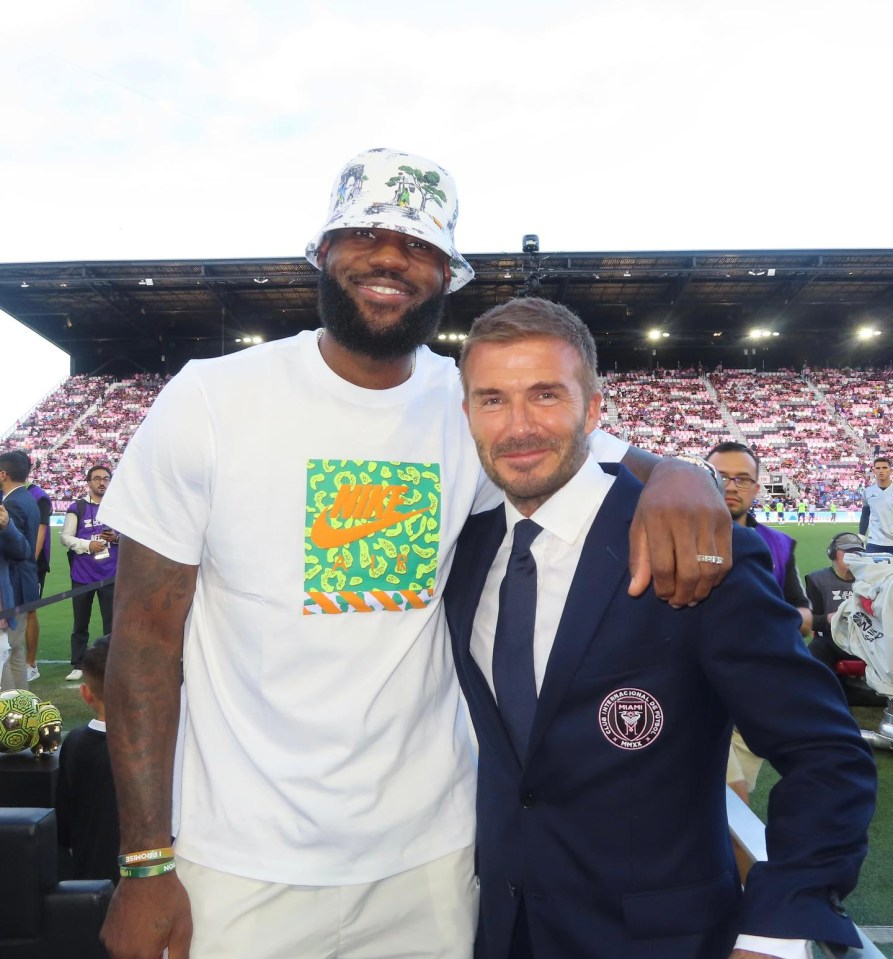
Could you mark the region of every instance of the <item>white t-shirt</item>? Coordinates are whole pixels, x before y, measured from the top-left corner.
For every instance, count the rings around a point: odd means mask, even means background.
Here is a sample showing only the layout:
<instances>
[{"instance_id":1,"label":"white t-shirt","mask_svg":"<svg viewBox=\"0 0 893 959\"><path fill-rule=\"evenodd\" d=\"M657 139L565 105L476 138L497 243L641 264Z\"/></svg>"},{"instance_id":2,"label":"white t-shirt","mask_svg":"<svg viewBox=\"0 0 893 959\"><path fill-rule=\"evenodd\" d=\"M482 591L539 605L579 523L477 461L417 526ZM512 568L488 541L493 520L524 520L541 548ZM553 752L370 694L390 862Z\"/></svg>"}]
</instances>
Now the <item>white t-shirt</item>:
<instances>
[{"instance_id":1,"label":"white t-shirt","mask_svg":"<svg viewBox=\"0 0 893 959\"><path fill-rule=\"evenodd\" d=\"M420 348L413 377L391 390L364 390L342 380L324 364L312 331L228 357L191 363L164 389L124 454L104 500L101 516L110 526L170 559L200 568L184 644L185 702L178 852L189 860L222 871L273 882L324 886L367 882L419 866L472 843L474 835L474 767L440 601L459 532L470 512L498 504L500 494L484 479L461 407L461 384L453 361ZM598 458L620 459L628 445L600 433L593 443Z\"/></svg>"},{"instance_id":2,"label":"white t-shirt","mask_svg":"<svg viewBox=\"0 0 893 959\"><path fill-rule=\"evenodd\" d=\"M863 494L863 503L869 506L870 510L867 529L867 542L875 545L888 546L893 546L893 484L883 489L877 485L873 484L865 488Z\"/></svg>"}]
</instances>

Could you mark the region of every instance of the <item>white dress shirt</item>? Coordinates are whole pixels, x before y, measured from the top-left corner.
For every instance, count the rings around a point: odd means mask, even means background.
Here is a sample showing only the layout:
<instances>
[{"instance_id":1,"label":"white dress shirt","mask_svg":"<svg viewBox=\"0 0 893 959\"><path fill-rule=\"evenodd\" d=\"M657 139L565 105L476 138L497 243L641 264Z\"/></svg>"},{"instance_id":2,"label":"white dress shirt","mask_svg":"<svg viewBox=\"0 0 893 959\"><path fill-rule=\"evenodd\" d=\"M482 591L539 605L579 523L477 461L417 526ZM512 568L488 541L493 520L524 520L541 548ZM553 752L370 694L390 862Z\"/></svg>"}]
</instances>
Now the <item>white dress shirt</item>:
<instances>
[{"instance_id":1,"label":"white dress shirt","mask_svg":"<svg viewBox=\"0 0 893 959\"><path fill-rule=\"evenodd\" d=\"M537 564L537 603L534 633L534 669L537 693L539 694L557 630L588 532L614 480L590 455L572 479L546 501L529 517L544 529L532 543L531 552ZM470 643L470 651L495 696L492 668L494 640L499 607L499 589L508 564L515 524L525 517L505 499L507 531L492 563L476 612ZM773 939L740 934L735 947L783 959L809 959L810 953L806 940Z\"/></svg>"}]
</instances>

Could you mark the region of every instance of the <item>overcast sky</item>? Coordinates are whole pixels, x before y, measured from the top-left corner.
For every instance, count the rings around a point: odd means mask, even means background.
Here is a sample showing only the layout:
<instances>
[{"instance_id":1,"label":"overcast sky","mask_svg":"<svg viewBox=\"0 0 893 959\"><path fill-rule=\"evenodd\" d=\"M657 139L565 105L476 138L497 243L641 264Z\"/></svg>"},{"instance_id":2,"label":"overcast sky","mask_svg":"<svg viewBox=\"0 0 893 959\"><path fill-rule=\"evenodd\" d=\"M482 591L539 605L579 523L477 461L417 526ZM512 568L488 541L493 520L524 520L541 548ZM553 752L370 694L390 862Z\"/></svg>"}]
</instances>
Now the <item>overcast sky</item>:
<instances>
[{"instance_id":1,"label":"overcast sky","mask_svg":"<svg viewBox=\"0 0 893 959\"><path fill-rule=\"evenodd\" d=\"M889 138L892 6L888 0L749 0L650 0L393 2L308 3L292 0L43 0L4 4L0 33L0 182L3 192L0 262L150 258L299 256L324 218L330 186L343 162L362 149L384 145L429 155L455 174L460 190L459 248L470 253L518 250L523 233L538 233L543 251L890 247L893 228ZM0 350L14 349L27 383L11 386L5 361L0 390L0 432L66 372L10 338L8 321L0 317Z\"/></svg>"}]
</instances>

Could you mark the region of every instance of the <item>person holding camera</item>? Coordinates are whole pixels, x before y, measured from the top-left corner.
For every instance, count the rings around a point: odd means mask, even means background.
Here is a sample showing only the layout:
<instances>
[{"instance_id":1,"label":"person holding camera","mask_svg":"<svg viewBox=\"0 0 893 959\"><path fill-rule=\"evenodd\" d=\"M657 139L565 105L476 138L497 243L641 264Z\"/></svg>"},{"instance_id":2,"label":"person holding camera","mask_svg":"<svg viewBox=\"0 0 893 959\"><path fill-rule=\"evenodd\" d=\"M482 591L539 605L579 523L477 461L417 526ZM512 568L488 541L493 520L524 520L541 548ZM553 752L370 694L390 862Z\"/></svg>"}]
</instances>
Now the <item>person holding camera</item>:
<instances>
[{"instance_id":1,"label":"person holding camera","mask_svg":"<svg viewBox=\"0 0 893 959\"><path fill-rule=\"evenodd\" d=\"M73 589L94 584L95 588L79 592L72 597L73 627L71 638L71 671L65 679L73 682L82 680L83 657L89 642L89 627L94 599L98 598L104 635L111 633L114 586L118 556L118 533L98 520L97 515L112 475L110 467L104 465L94 465L87 472L88 496L78 498L69 506L60 537L63 545L68 551Z\"/></svg>"}]
</instances>

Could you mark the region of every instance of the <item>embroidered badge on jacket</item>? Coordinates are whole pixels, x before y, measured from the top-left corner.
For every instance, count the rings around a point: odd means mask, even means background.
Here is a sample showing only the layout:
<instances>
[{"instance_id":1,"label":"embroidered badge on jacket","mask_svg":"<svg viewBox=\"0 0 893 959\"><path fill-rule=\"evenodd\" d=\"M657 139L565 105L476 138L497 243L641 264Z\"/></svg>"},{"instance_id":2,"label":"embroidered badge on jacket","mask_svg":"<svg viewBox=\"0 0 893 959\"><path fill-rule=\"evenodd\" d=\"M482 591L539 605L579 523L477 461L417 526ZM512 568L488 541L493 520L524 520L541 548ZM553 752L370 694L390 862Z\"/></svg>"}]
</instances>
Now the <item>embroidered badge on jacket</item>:
<instances>
[{"instance_id":1,"label":"embroidered badge on jacket","mask_svg":"<svg viewBox=\"0 0 893 959\"><path fill-rule=\"evenodd\" d=\"M657 739L663 729L663 710L657 700L646 691L635 688L620 688L609 693L602 702L599 711L599 721L601 730L608 741L617 747L626 750L637 750L647 747Z\"/></svg>"}]
</instances>

